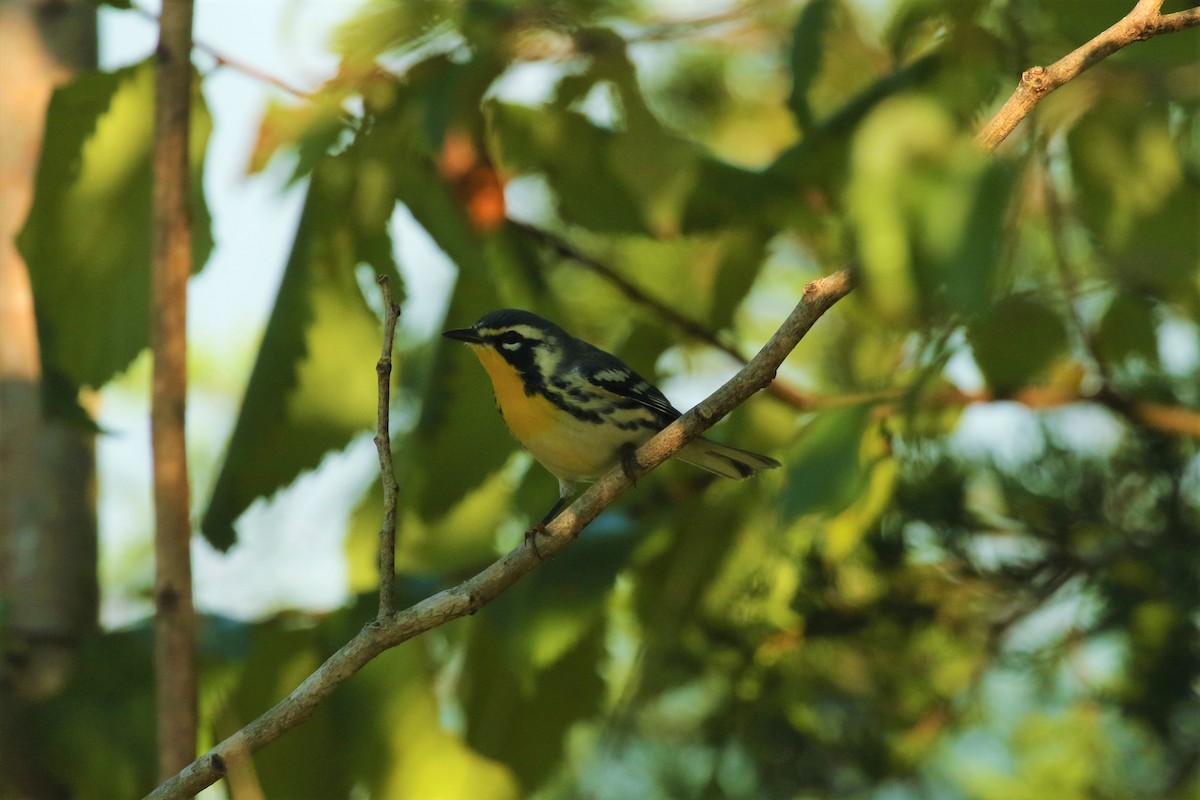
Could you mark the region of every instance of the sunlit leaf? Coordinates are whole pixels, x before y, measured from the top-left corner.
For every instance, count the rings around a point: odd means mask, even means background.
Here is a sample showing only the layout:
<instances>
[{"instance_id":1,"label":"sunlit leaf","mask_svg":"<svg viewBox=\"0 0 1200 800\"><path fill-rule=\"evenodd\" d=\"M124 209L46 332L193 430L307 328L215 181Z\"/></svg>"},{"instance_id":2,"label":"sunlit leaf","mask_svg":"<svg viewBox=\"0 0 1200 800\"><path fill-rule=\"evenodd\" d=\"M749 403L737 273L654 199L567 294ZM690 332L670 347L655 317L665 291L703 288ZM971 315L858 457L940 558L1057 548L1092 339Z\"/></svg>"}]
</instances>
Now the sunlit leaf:
<instances>
[{"instance_id":1,"label":"sunlit leaf","mask_svg":"<svg viewBox=\"0 0 1200 800\"><path fill-rule=\"evenodd\" d=\"M149 342L151 279L150 231L154 110L154 64L150 61L109 73L87 73L57 90L51 98L32 207L18 242L29 267L44 363L76 386L99 387L128 365ZM201 269L212 247L210 221L202 189L204 155L212 123L198 88L191 113L191 166L193 270Z\"/></svg>"},{"instance_id":2,"label":"sunlit leaf","mask_svg":"<svg viewBox=\"0 0 1200 800\"><path fill-rule=\"evenodd\" d=\"M264 170L269 162L281 151L294 151L295 159L291 180L293 182L309 175L321 158L328 154L335 144L346 134L347 122L336 98L320 97L314 100L292 105L273 103L267 107L260 122L257 140L247 170L252 173Z\"/></svg>"},{"instance_id":3,"label":"sunlit leaf","mask_svg":"<svg viewBox=\"0 0 1200 800\"><path fill-rule=\"evenodd\" d=\"M293 247L233 434L201 527L213 545L226 549L234 540L232 524L255 498L269 496L305 470L314 468L326 451L344 446L354 434L373 427L375 416L376 378L374 366L381 348L381 323L367 306L354 271L359 263L368 262L376 272L393 275L394 300L401 297L386 227L391 211L391 193L373 180L381 175L350 156L324 161L313 175Z\"/></svg>"},{"instance_id":4,"label":"sunlit leaf","mask_svg":"<svg viewBox=\"0 0 1200 800\"><path fill-rule=\"evenodd\" d=\"M888 320L912 322L920 311L930 313L947 307L974 312L987 305L1006 233L1005 212L1015 172L1004 164L988 165L974 145L938 104L922 99L899 98L882 104L863 125L854 146L853 172L848 199L857 234L865 288L876 309Z\"/></svg>"}]
</instances>

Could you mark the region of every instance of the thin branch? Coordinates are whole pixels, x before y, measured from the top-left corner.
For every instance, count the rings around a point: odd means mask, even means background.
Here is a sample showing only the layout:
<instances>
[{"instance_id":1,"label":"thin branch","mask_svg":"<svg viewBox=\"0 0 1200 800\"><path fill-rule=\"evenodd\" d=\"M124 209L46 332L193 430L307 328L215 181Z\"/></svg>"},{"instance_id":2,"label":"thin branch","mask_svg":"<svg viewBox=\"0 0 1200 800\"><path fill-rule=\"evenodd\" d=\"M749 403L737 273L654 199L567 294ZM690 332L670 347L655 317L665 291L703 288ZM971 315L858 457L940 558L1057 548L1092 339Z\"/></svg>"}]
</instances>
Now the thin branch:
<instances>
[{"instance_id":1,"label":"thin branch","mask_svg":"<svg viewBox=\"0 0 1200 800\"><path fill-rule=\"evenodd\" d=\"M1002 401L1013 402L1035 411L1052 409L1078 403L1097 403L1131 420L1163 433L1200 439L1200 411L1185 407L1140 400L1128 400L1116 397L1112 392L1102 390L1094 394L1082 394L1071 387L1051 386L1027 386L1008 397L997 397L989 391L965 392L952 387L938 391L928 400L931 406L944 408ZM896 413L893 407L885 405L876 409L875 413L881 417Z\"/></svg>"},{"instance_id":2,"label":"thin branch","mask_svg":"<svg viewBox=\"0 0 1200 800\"><path fill-rule=\"evenodd\" d=\"M1108 56L1130 44L1161 34L1174 32L1200 25L1200 7L1164 16L1159 14L1162 0L1140 0L1130 13L1093 39L1047 67L1034 66L1024 72L1017 87L999 110L977 134L977 142L986 150L994 150L1044 97Z\"/></svg>"},{"instance_id":3,"label":"thin branch","mask_svg":"<svg viewBox=\"0 0 1200 800\"><path fill-rule=\"evenodd\" d=\"M202 41L193 40L191 45L194 50L205 53L219 66L228 67L253 79L277 88L300 99L315 101L318 97L313 93L299 88L270 73L231 57L209 44ZM151 11L136 4L131 4L130 9L136 14L156 25L160 24L160 17Z\"/></svg>"},{"instance_id":4,"label":"thin branch","mask_svg":"<svg viewBox=\"0 0 1200 800\"><path fill-rule=\"evenodd\" d=\"M435 627L478 611L525 575L569 545L589 523L631 486L631 479L619 465L603 476L547 527L547 536L539 542L540 558L522 544L465 582L432 596L403 611L370 622L286 698L153 791L148 797L154 800L188 797L225 776L231 764L246 758L288 730L307 720L323 700L378 654ZM796 308L760 352L727 383L637 450L636 478L645 475L769 383L781 363L824 312L853 289L854 282L849 272L844 270L808 284Z\"/></svg>"},{"instance_id":5,"label":"thin branch","mask_svg":"<svg viewBox=\"0 0 1200 800\"><path fill-rule=\"evenodd\" d=\"M155 667L159 775L170 776L195 758L197 719L195 655L195 613L192 598L190 551L191 528L185 433L187 374L186 319L187 285L192 265L189 147L189 120L191 101L191 37L193 0L175 0L165 5L161 21L156 70L153 214L153 272L152 345L154 357L151 408L155 526Z\"/></svg>"},{"instance_id":6,"label":"thin branch","mask_svg":"<svg viewBox=\"0 0 1200 800\"><path fill-rule=\"evenodd\" d=\"M1200 26L1200 7L1193 8L1165 15L1160 15L1151 20L1147 27L1148 36L1152 36L1177 32L1187 28Z\"/></svg>"},{"instance_id":7,"label":"thin branch","mask_svg":"<svg viewBox=\"0 0 1200 800\"><path fill-rule=\"evenodd\" d=\"M397 505L398 487L392 457L389 420L391 372L395 330L400 311L399 306L392 300L387 276L379 274L377 281L382 291L385 313L382 352L376 368L378 385L377 428L374 440L378 454L383 492L384 513L380 531L380 553L379 557L380 577L378 618L382 619L394 614L395 563L395 540L397 521Z\"/></svg>"}]
</instances>

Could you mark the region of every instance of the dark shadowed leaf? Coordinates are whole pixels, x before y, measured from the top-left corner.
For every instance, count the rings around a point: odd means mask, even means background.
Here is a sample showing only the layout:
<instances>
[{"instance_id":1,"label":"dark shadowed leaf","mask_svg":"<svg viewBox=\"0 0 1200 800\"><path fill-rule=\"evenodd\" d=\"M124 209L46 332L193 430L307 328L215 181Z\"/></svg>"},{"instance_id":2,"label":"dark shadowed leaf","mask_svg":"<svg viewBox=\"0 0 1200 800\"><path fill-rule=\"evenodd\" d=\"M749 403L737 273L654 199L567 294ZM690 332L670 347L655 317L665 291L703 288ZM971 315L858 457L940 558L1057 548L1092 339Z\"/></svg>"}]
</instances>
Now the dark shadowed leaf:
<instances>
[{"instance_id":1,"label":"dark shadowed leaf","mask_svg":"<svg viewBox=\"0 0 1200 800\"><path fill-rule=\"evenodd\" d=\"M1118 363L1131 358L1139 358L1151 363L1156 363L1158 356L1154 304L1147 298L1131 293L1122 293L1115 297L1101 319L1095 342L1098 357L1108 363Z\"/></svg>"},{"instance_id":2,"label":"dark shadowed leaf","mask_svg":"<svg viewBox=\"0 0 1200 800\"><path fill-rule=\"evenodd\" d=\"M999 396L1004 396L1026 385L1048 367L1055 358L1064 351L1067 343L1065 325L1060 315L1033 296L1014 295L1000 301L968 327L968 339L974 352L975 359L993 391Z\"/></svg>"},{"instance_id":3,"label":"dark shadowed leaf","mask_svg":"<svg viewBox=\"0 0 1200 800\"><path fill-rule=\"evenodd\" d=\"M824 56L823 40L836 0L813 0L804 6L793 31L791 61L793 82L788 104L802 126L807 127L813 119L808 97L812 82L821 68Z\"/></svg>"}]
</instances>

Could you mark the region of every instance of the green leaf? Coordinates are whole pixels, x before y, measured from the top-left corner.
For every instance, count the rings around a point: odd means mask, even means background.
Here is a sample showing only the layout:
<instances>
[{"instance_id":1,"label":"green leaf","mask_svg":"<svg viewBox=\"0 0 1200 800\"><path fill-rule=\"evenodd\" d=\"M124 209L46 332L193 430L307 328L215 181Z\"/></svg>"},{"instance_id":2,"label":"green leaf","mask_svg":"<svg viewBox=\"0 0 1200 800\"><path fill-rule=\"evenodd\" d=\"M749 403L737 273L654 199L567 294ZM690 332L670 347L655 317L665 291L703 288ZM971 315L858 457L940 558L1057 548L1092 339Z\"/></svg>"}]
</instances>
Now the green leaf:
<instances>
[{"instance_id":1,"label":"green leaf","mask_svg":"<svg viewBox=\"0 0 1200 800\"><path fill-rule=\"evenodd\" d=\"M560 215L565 220L597 232L612 233L644 233L648 230L639 211L639 203L631 188L622 181L615 170L618 134L595 125L582 114L554 108L531 108L496 102L489 107L489 121L502 165L509 170L520 173L544 175L552 187Z\"/></svg>"},{"instance_id":2,"label":"green leaf","mask_svg":"<svg viewBox=\"0 0 1200 800\"><path fill-rule=\"evenodd\" d=\"M812 112L809 104L808 93L814 80L821 68L824 56L823 41L832 14L835 8L835 0L813 0L804 6L793 30L791 60L793 82L788 104L802 127L808 128L812 120Z\"/></svg>"},{"instance_id":3,"label":"green leaf","mask_svg":"<svg viewBox=\"0 0 1200 800\"><path fill-rule=\"evenodd\" d=\"M861 455L863 438L870 420L870 407L863 406L827 411L819 414L804 430L797 444L785 459L787 474L781 513L783 520L790 521L801 515L817 512L836 514L852 503L856 498L864 472Z\"/></svg>"},{"instance_id":4,"label":"green leaf","mask_svg":"<svg viewBox=\"0 0 1200 800\"><path fill-rule=\"evenodd\" d=\"M795 186L793 181L780 181L773 173L749 170L711 158L699 160L693 192L688 197L681 217L681 230L688 234L712 232L730 225L762 221L765 209L772 200L785 195L794 198Z\"/></svg>"},{"instance_id":5,"label":"green leaf","mask_svg":"<svg viewBox=\"0 0 1200 800\"><path fill-rule=\"evenodd\" d=\"M51 99L31 210L18 242L30 269L43 363L76 386L99 387L127 366L149 342L151 282L150 232L154 103L154 66L151 60L112 73L87 73L55 91ZM212 123L200 91L196 87L191 117L191 180L193 219L193 269L199 271L212 249L211 222L202 191L203 160Z\"/></svg>"},{"instance_id":6,"label":"green leaf","mask_svg":"<svg viewBox=\"0 0 1200 800\"><path fill-rule=\"evenodd\" d=\"M394 195L379 179L387 174L353 152L320 163L313 175L289 260L246 392L239 417L200 529L216 548L226 549L234 540L233 522L256 498L269 495L289 483L303 471L314 468L327 451L344 446L352 436L374 426L377 387L374 367L381 348L381 324L366 304L354 272L363 261L393 279L393 300L400 301L399 284L386 228Z\"/></svg>"},{"instance_id":7,"label":"green leaf","mask_svg":"<svg viewBox=\"0 0 1200 800\"><path fill-rule=\"evenodd\" d=\"M994 294L995 277L999 269L1005 245L1010 236L1008 211L1019 171L1010 161L993 161L974 182L969 216L965 219L955 248L936 264L945 287L947 304L953 309L970 314L982 312L990 303Z\"/></svg>"},{"instance_id":8,"label":"green leaf","mask_svg":"<svg viewBox=\"0 0 1200 800\"><path fill-rule=\"evenodd\" d=\"M1119 363L1135 357L1156 365L1158 357L1157 346L1156 323L1153 302L1144 297L1129 293L1121 293L1114 298L1100 322L1095 341L1098 358L1107 363Z\"/></svg>"},{"instance_id":9,"label":"green leaf","mask_svg":"<svg viewBox=\"0 0 1200 800\"><path fill-rule=\"evenodd\" d=\"M971 323L968 329L968 340L974 352L975 359L993 391L1003 397L1026 385L1048 367L1059 354L1065 351L1067 340L1065 325L1059 314L1034 297L1025 295L1012 295L998 302L994 307Z\"/></svg>"},{"instance_id":10,"label":"green leaf","mask_svg":"<svg viewBox=\"0 0 1200 800\"><path fill-rule=\"evenodd\" d=\"M402 502L426 520L435 520L450 509L465 495L501 467L516 445L495 408L490 381L471 351L460 343L440 338L433 344L433 357L426 384L420 389L421 415L416 428L397 452L404 485ZM446 317L446 327L460 328L470 326L483 314L500 306L496 289L484 275L463 275L457 283Z\"/></svg>"},{"instance_id":11,"label":"green leaf","mask_svg":"<svg viewBox=\"0 0 1200 800\"><path fill-rule=\"evenodd\" d=\"M288 183L293 183L310 174L320 159L327 155L347 132L347 121L341 108L344 98L336 95L322 94L311 100L289 106L273 100L264 112L259 125L258 137L247 170L252 173L262 171L281 150L294 151L295 163Z\"/></svg>"},{"instance_id":12,"label":"green leaf","mask_svg":"<svg viewBox=\"0 0 1200 800\"><path fill-rule=\"evenodd\" d=\"M604 652L604 613L606 597L639 537L624 516L609 512L577 542L555 559L556 570L539 570L498 598L475 620L463 673L463 704L467 717L467 741L483 755L500 760L516 772L527 792L553 773L567 744L566 732L574 723L597 712L604 697L604 684L598 672ZM534 739L541 744L535 749L527 747Z\"/></svg>"},{"instance_id":13,"label":"green leaf","mask_svg":"<svg viewBox=\"0 0 1200 800\"><path fill-rule=\"evenodd\" d=\"M756 281L767 259L770 240L770 231L762 228L731 230L724 238L721 260L712 293L713 299L711 311L708 316L711 325L717 330L729 326L737 309Z\"/></svg>"},{"instance_id":14,"label":"green leaf","mask_svg":"<svg viewBox=\"0 0 1200 800\"><path fill-rule=\"evenodd\" d=\"M989 301L1005 235L1004 222L1016 171L1006 164L989 164L967 133L957 128L947 111L929 99L902 96L882 103L858 130L853 147L853 169L847 200L855 228L866 293L879 314L890 321L914 324L941 310L981 310Z\"/></svg>"},{"instance_id":15,"label":"green leaf","mask_svg":"<svg viewBox=\"0 0 1200 800\"><path fill-rule=\"evenodd\" d=\"M1195 236L1195 221L1200 218L1200 185L1189 171L1172 131L1167 104L1147 105L1141 95L1119 94L1083 116L1068 136L1079 211L1124 288L1171 299L1196 299L1195 275L1200 267L1200 237Z\"/></svg>"},{"instance_id":16,"label":"green leaf","mask_svg":"<svg viewBox=\"0 0 1200 800\"><path fill-rule=\"evenodd\" d=\"M146 628L93 635L85 641L79 655L78 669L67 690L50 701L30 707L6 698L6 725L17 725L22 739L33 744L31 756L53 772L61 783L57 790L71 796L113 800L143 795L155 785L154 691L151 635ZM24 753L6 748L6 758L14 754L19 760ZM21 720L22 708L29 719Z\"/></svg>"}]
</instances>

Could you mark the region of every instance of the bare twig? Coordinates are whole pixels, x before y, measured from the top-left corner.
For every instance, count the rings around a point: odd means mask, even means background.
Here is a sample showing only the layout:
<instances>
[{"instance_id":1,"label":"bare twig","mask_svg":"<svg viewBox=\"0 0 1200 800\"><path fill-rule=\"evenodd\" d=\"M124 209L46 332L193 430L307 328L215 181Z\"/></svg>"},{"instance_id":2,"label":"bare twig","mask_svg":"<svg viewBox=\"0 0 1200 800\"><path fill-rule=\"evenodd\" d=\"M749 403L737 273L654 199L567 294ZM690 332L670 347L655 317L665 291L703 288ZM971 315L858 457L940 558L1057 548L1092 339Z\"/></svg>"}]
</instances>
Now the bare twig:
<instances>
[{"instance_id":1,"label":"bare twig","mask_svg":"<svg viewBox=\"0 0 1200 800\"><path fill-rule=\"evenodd\" d=\"M473 577L396 614L370 622L286 698L149 794L155 800L188 797L221 778L233 762L246 758L287 731L308 719L319 703L379 653L456 618L475 613L526 574L570 544L585 527L632 484L622 465L609 471L548 526L547 535L539 544L540 558L522 544ZM642 446L636 453L637 477L650 471L770 382L781 363L824 312L853 289L854 281L846 270L809 283L797 307L759 353L726 384Z\"/></svg>"},{"instance_id":2,"label":"bare twig","mask_svg":"<svg viewBox=\"0 0 1200 800\"><path fill-rule=\"evenodd\" d=\"M999 110L977 134L977 142L987 150L994 150L1044 97L1116 51L1128 45L1160 34L1176 32L1200 24L1200 7L1165 15L1159 14L1163 0L1139 0L1131 12L1119 21L1083 45L1047 67L1034 66L1024 72L1017 87Z\"/></svg>"},{"instance_id":3,"label":"bare twig","mask_svg":"<svg viewBox=\"0 0 1200 800\"><path fill-rule=\"evenodd\" d=\"M156 519L155 638L156 699L159 773L166 778L195 758L197 717L194 645L195 623L191 581L189 495L185 439L187 283L192 264L188 129L191 100L191 54L192 0L175 0L165 5L161 20L156 73L153 214L153 320L152 343L154 358L151 409L154 490Z\"/></svg>"},{"instance_id":4,"label":"bare twig","mask_svg":"<svg viewBox=\"0 0 1200 800\"><path fill-rule=\"evenodd\" d=\"M380 531L380 553L379 557L380 579L378 617L382 620L394 613L395 557L395 540L397 521L397 503L398 487L392 458L389 422L390 387L394 333L401 308L392 300L387 276L379 274L377 281L381 288L385 312L382 352L376 368L378 385L377 428L374 440L378 454L383 492L384 513Z\"/></svg>"},{"instance_id":5,"label":"bare twig","mask_svg":"<svg viewBox=\"0 0 1200 800\"><path fill-rule=\"evenodd\" d=\"M206 42L200 41L192 41L192 48L209 56L217 66L228 67L253 79L279 89L298 98L311 101L317 99L315 94L297 87L272 74L229 56ZM151 11L136 4L131 4L130 8L134 13L155 24L159 24L160 18Z\"/></svg>"}]
</instances>

